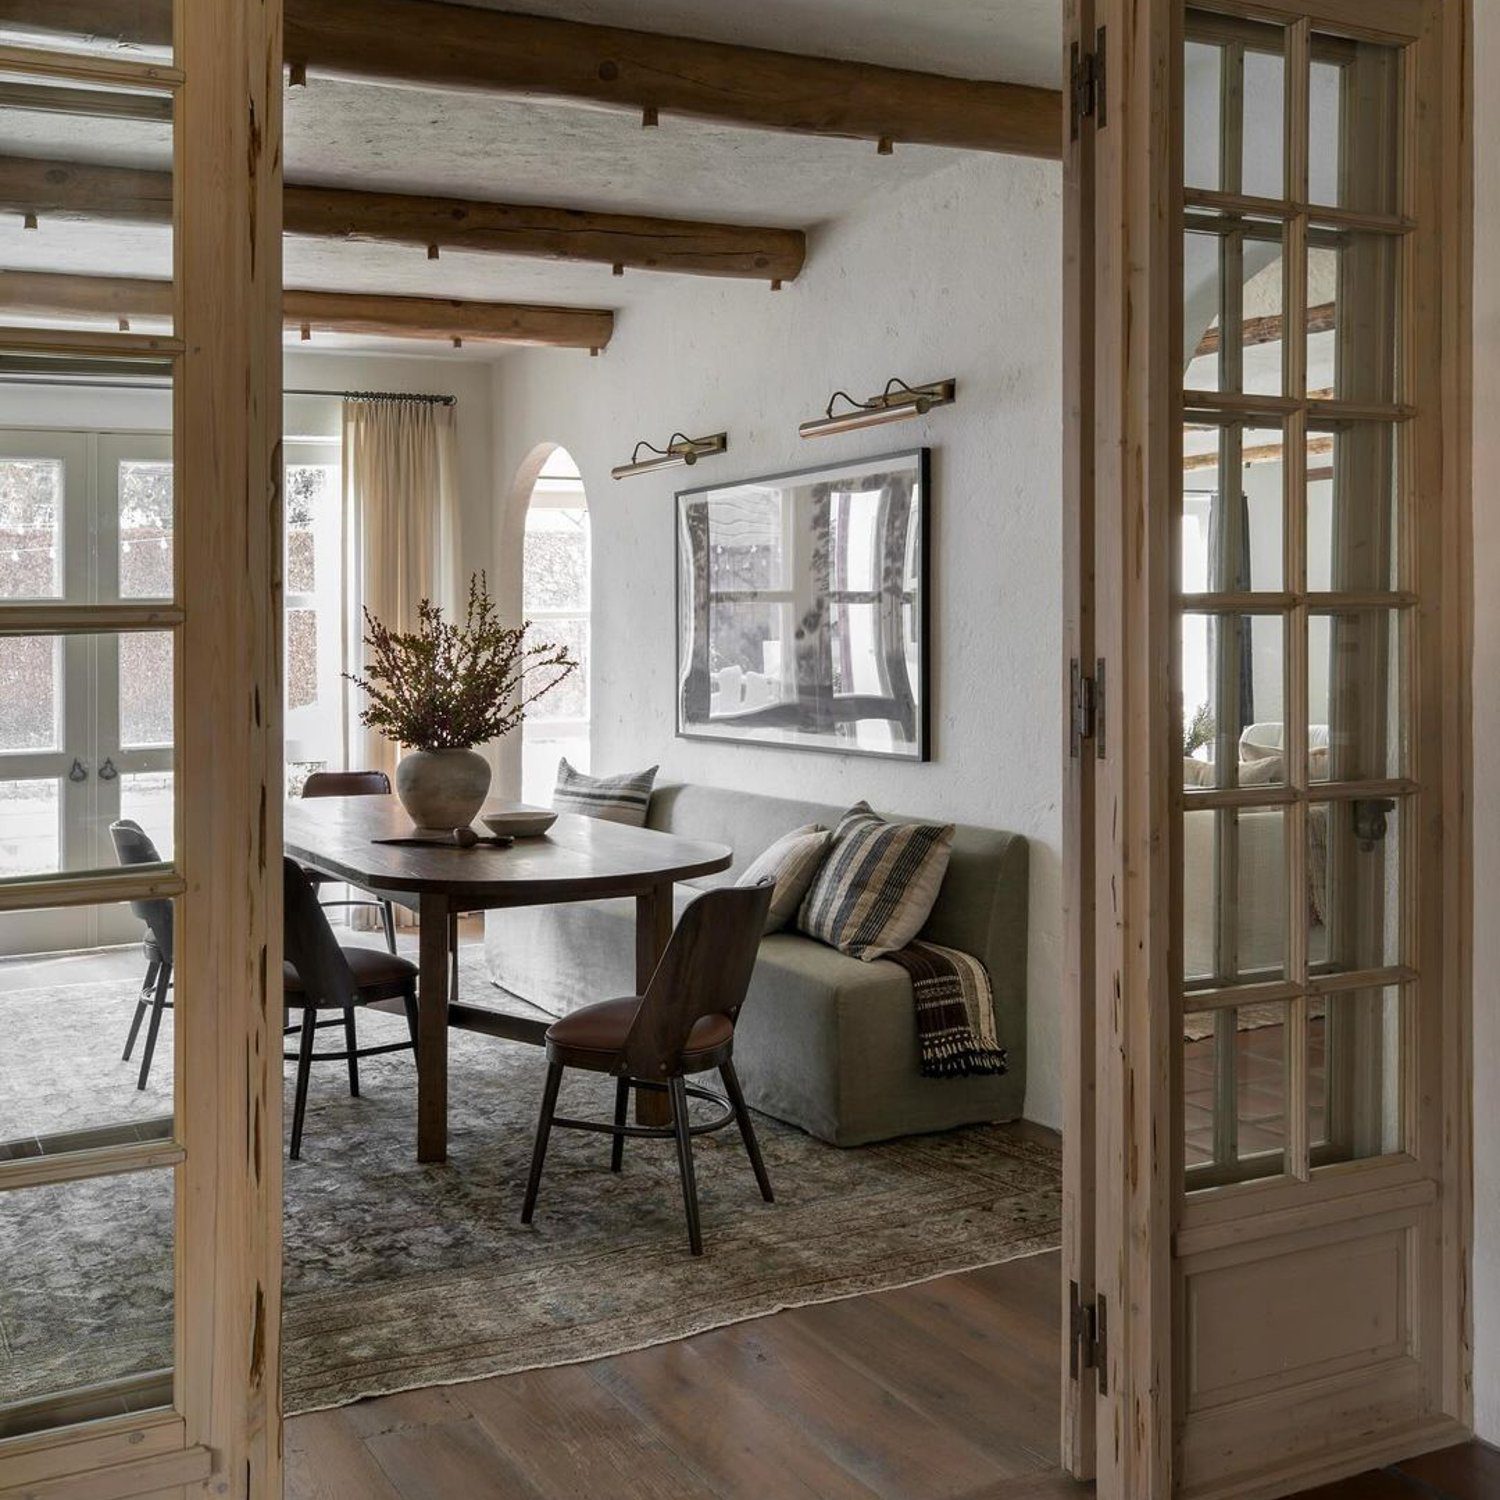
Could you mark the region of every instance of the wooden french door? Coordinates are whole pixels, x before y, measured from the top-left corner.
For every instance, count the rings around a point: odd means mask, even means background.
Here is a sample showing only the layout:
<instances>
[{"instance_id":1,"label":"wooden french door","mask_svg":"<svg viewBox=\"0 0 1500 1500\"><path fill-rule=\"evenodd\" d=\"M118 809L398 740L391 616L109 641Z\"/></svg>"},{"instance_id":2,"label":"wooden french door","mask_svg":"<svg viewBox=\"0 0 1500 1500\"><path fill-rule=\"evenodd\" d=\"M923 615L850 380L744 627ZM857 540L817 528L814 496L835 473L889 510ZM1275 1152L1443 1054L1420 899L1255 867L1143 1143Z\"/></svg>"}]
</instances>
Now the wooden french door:
<instances>
[{"instance_id":1,"label":"wooden french door","mask_svg":"<svg viewBox=\"0 0 1500 1500\"><path fill-rule=\"evenodd\" d=\"M1069 356L1077 399L1068 500L1074 717L1069 749L1077 1022L1070 1083L1068 1460L1107 1497L1273 1496L1452 1439L1467 1426L1469 843L1467 450L1468 6L1461 0L1074 0L1069 188Z\"/></svg>"},{"instance_id":2,"label":"wooden french door","mask_svg":"<svg viewBox=\"0 0 1500 1500\"><path fill-rule=\"evenodd\" d=\"M139 271L172 280L171 314L150 331L85 316L68 325L12 325L3 309L9 272L44 269L85 278L118 274L122 242L111 211L4 215L0 228L0 432L46 408L59 435L29 453L0 441L1 472L0 721L17 776L0 779L0 919L18 930L81 932L102 940L143 932L135 902L173 907L174 1011L146 1095L118 1058L134 996L59 981L40 1001L24 966L0 965L0 1495L270 1498L279 1494L280 1052L280 5L279 0L122 0L97 6L23 7L0 16L0 148L171 172L173 223L129 242ZM171 391L171 437L117 439L93 432L97 381ZM106 832L119 811L154 825L161 861L121 868ZM44 1035L25 1024L43 1002L50 1010ZM94 1047L85 1068L55 1049Z\"/></svg>"}]
</instances>

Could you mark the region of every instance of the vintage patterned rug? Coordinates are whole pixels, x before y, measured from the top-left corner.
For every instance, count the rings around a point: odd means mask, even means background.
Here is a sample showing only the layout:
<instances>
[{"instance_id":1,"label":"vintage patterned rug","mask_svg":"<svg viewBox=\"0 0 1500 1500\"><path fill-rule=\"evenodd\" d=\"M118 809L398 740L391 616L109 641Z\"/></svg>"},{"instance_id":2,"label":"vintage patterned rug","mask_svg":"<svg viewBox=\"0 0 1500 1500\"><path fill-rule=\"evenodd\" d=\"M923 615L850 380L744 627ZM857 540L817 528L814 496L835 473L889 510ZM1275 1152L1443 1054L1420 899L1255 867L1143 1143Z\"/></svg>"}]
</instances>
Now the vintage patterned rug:
<instances>
[{"instance_id":1,"label":"vintage patterned rug","mask_svg":"<svg viewBox=\"0 0 1500 1500\"><path fill-rule=\"evenodd\" d=\"M608 1138L564 1131L554 1135L534 1226L518 1219L544 1070L538 1049L457 1033L451 1049L451 1157L446 1167L419 1166L414 1159L414 1079L410 1057L399 1053L363 1064L362 1098L350 1098L340 1063L315 1070L301 1162L285 1164L285 1408L296 1413L394 1391L609 1355L793 1306L891 1287L1049 1249L1059 1242L1059 1160L1056 1148L1004 1127L984 1127L842 1151L759 1115L756 1121L778 1202L763 1204L734 1130L696 1140L706 1256L689 1257L671 1143L630 1140L622 1175L608 1172ZM164 1172L6 1194L0 1208L0 1406L80 1383L156 1369L170 1361L171 1177ZM0 1065L0 1137L162 1115L170 1095L165 1065L142 1095L120 1053L135 989L128 983L82 983L0 993L6 1050ZM560 1111L607 1116L612 1081L569 1074ZM397 1022L378 1015L362 1019L362 1040L395 1040ZM465 951L465 992L477 999L485 989L477 949ZM170 1019L163 1029L161 1056L169 1060Z\"/></svg>"}]
</instances>

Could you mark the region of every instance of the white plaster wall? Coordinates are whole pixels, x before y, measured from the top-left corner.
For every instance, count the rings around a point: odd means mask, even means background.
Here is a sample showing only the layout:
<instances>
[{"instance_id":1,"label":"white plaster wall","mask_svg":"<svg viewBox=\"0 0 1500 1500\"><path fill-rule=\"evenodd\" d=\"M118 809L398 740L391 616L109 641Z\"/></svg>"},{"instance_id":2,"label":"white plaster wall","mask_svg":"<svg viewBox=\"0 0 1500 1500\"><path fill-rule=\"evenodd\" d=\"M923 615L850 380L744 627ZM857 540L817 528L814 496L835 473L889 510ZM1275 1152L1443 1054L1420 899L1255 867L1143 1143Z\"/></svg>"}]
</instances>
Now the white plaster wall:
<instances>
[{"instance_id":1,"label":"white plaster wall","mask_svg":"<svg viewBox=\"0 0 1500 1500\"><path fill-rule=\"evenodd\" d=\"M864 797L892 812L939 816L1022 832L1032 840L1028 1117L1060 1124L1059 991L1060 980L1061 318L1060 168L987 155L894 189L816 235L805 275L777 295L752 284L675 280L622 314L612 347L597 360L555 350L509 353L496 371L497 494L515 491L496 529L497 568L517 601L525 488L516 478L542 443L563 444L579 464L591 509L594 546L593 767L602 773L661 762L663 777L846 803ZM925 444L933 446L933 761L925 766L682 740L674 738L674 490ZM957 376L960 404L897 426L811 442L798 439L797 423L820 413L835 387L865 397L895 374L914 382ZM642 436L660 444L676 428L693 435L728 429L730 453L697 466L615 483L608 474ZM514 746L502 757L506 775L519 784Z\"/></svg>"},{"instance_id":2,"label":"white plaster wall","mask_svg":"<svg viewBox=\"0 0 1500 1500\"><path fill-rule=\"evenodd\" d=\"M1500 1074L1500 924L1495 920L1494 893L1500 886L1500 654L1500 517L1496 480L1500 464L1500 287L1495 274L1494 247L1500 234L1500 99L1492 86L1473 89L1476 164L1475 207L1473 498L1475 631L1473 673L1474 948L1475 1208L1473 1266L1475 1424L1480 1437L1500 1442L1500 1152L1500 1094L1493 1082ZM1500 78L1500 2L1479 0L1475 8L1475 79Z\"/></svg>"}]
</instances>

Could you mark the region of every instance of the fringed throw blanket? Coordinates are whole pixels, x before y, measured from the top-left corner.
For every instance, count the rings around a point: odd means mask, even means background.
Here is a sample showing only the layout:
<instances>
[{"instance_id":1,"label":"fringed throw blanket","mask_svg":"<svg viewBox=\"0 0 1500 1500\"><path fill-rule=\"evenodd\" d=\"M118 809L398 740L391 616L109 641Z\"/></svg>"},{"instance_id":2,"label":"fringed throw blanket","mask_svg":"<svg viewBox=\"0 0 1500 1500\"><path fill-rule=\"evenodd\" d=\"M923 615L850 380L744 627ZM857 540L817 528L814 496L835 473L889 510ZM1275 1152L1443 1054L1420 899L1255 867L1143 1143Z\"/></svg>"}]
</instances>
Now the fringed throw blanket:
<instances>
[{"instance_id":1,"label":"fringed throw blanket","mask_svg":"<svg viewBox=\"0 0 1500 1500\"><path fill-rule=\"evenodd\" d=\"M999 1043L995 1024L991 983L984 965L974 956L949 948L916 941L885 956L905 968L913 984L921 1072L924 1076L956 1077L1007 1072L1007 1053Z\"/></svg>"}]
</instances>

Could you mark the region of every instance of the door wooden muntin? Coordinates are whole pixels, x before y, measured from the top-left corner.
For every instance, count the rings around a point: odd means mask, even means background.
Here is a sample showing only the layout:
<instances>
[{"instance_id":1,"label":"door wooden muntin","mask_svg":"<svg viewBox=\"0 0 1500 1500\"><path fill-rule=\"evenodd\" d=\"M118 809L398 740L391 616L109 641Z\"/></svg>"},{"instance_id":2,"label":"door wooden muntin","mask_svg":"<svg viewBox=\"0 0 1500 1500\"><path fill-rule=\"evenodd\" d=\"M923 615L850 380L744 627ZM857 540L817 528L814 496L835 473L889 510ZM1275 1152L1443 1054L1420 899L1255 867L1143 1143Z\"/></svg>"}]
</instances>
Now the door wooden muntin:
<instances>
[{"instance_id":1,"label":"door wooden muntin","mask_svg":"<svg viewBox=\"0 0 1500 1500\"><path fill-rule=\"evenodd\" d=\"M37 328L0 328L0 353L18 368L163 377L173 390L178 552L175 601L0 604L0 632L76 638L111 632L173 631L178 665L174 710L180 776L175 865L91 872L0 884L0 911L33 911L157 897L177 902L175 1051L176 1105L171 1136L0 1160L0 1192L168 1169L176 1182L175 1373L165 1390L141 1389L128 1415L102 1417L98 1391L56 1406L32 1430L0 1440L0 1488L114 1495L202 1493L265 1498L280 1493L278 1349L280 1149L279 888L278 451L280 396L280 3L196 0L173 9L174 62L153 63L27 47L0 47L0 71L44 84L89 90L107 111L114 93L163 99L172 103L176 194L174 334L158 336Z\"/></svg>"},{"instance_id":2,"label":"door wooden muntin","mask_svg":"<svg viewBox=\"0 0 1500 1500\"><path fill-rule=\"evenodd\" d=\"M1402 1021L1409 1066L1402 1088L1401 1137L1379 1157L1322 1165L1305 1132L1287 1148L1299 1171L1187 1193L1183 1169L1180 1033L1182 957L1179 705L1161 680L1160 662L1178 665L1176 509L1182 474L1182 188L1162 166L1182 159L1177 127L1184 14L1178 5L1127 6L1102 0L1099 17L1110 31L1109 124L1096 137L1097 503L1095 605L1099 651L1109 667L1109 747L1097 774L1098 844L1098 1277L1111 1302L1108 1380L1098 1453L1101 1495L1272 1494L1452 1435L1464 1420L1467 933L1465 455L1467 190L1461 86L1467 59L1463 6L1257 4L1249 20L1293 25L1305 49L1318 31L1404 45L1405 223L1377 226L1406 242L1401 389L1416 399L1322 401L1315 417L1400 422L1411 437L1399 460L1408 504L1401 526L1409 570L1376 600L1316 599L1291 573L1271 597L1216 601L1255 614L1354 603L1399 609L1413 733L1397 773L1334 789L1335 800L1387 793L1404 798L1402 950L1379 976L1422 991ZM1300 1413L1279 1405L1275 1387L1224 1381L1215 1411L1183 1400L1195 1368L1184 1330L1202 1313L1206 1274L1340 1257L1363 1244L1399 1261L1408 1275L1392 1298L1400 1336L1373 1350L1301 1351ZM1356 981L1322 971L1309 953L1288 951L1272 976L1241 975L1268 1002L1296 1005ZM1276 394L1226 395L1194 396L1195 409L1283 424L1310 417L1305 402ZM1271 794L1217 787L1203 800L1289 808L1310 801L1305 778ZM1367 209L1319 209L1316 220L1367 229ZM1263 214L1271 201L1202 202L1195 205ZM1340 1388L1350 1397L1345 1422L1331 1421ZM1152 915L1173 909L1170 933Z\"/></svg>"}]
</instances>

